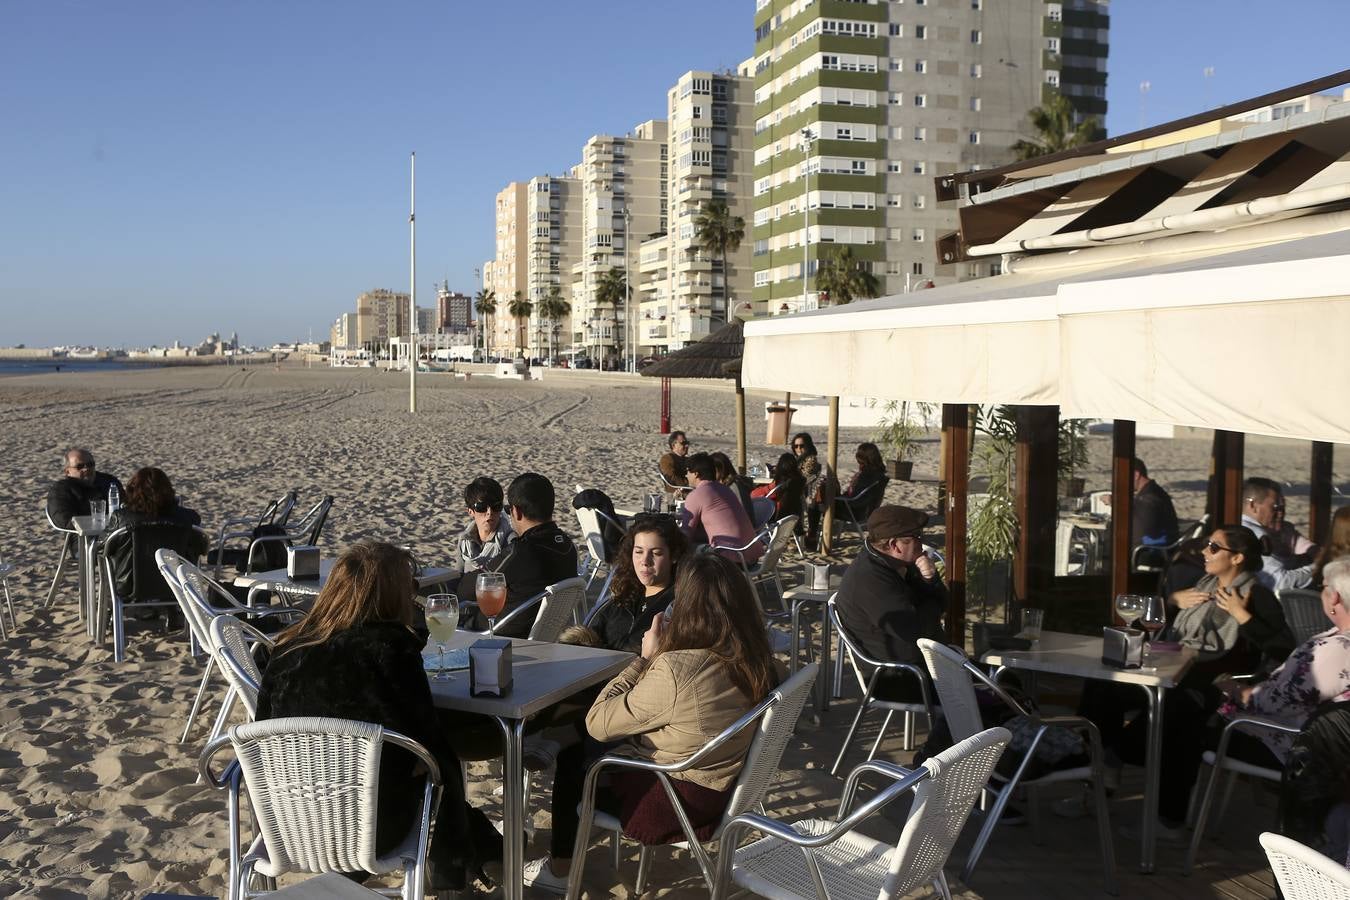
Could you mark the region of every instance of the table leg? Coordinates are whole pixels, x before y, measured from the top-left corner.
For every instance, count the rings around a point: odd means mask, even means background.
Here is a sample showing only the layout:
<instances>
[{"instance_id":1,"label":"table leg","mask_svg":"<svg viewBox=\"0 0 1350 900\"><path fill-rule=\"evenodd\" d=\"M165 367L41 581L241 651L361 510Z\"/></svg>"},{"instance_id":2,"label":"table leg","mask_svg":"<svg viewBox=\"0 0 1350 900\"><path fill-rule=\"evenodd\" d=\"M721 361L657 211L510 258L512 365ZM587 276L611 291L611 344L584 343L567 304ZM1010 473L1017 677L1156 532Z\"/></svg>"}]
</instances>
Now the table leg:
<instances>
[{"instance_id":1,"label":"table leg","mask_svg":"<svg viewBox=\"0 0 1350 900\"><path fill-rule=\"evenodd\" d=\"M830 683L832 631L832 624L827 610L822 610L822 625L821 629L822 643L820 658L820 668L817 675L816 688L818 712L822 715L829 710L830 703Z\"/></svg>"},{"instance_id":2,"label":"table leg","mask_svg":"<svg viewBox=\"0 0 1350 900\"><path fill-rule=\"evenodd\" d=\"M87 636L93 639L97 633L97 627L95 621L95 605L97 569L96 554L96 542L94 538L82 537L81 577L82 609L85 620Z\"/></svg>"},{"instance_id":3,"label":"table leg","mask_svg":"<svg viewBox=\"0 0 1350 900\"><path fill-rule=\"evenodd\" d=\"M1144 793L1140 870L1145 873L1153 873L1155 866L1156 841L1162 748L1162 732L1165 689L1158 687L1145 687L1148 698L1148 731L1146 763L1146 780Z\"/></svg>"},{"instance_id":4,"label":"table leg","mask_svg":"<svg viewBox=\"0 0 1350 900\"><path fill-rule=\"evenodd\" d=\"M503 897L507 900L521 900L523 893L524 846L523 841L525 799L524 795L522 753L524 720L515 720L496 717L504 738L503 781Z\"/></svg>"},{"instance_id":5,"label":"table leg","mask_svg":"<svg viewBox=\"0 0 1350 900\"><path fill-rule=\"evenodd\" d=\"M789 653L789 675L795 674L799 667L798 658L800 650L800 630L801 624L800 617L803 601L798 600L793 602L791 609L791 629Z\"/></svg>"}]
</instances>

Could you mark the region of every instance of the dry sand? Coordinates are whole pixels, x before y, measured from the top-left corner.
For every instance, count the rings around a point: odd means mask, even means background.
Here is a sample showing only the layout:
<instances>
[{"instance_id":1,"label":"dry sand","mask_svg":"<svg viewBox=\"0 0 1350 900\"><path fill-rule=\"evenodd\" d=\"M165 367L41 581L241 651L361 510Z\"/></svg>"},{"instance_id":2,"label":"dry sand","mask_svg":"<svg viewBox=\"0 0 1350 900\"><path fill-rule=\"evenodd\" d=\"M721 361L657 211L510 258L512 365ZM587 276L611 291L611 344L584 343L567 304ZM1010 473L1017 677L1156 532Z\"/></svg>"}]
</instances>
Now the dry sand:
<instances>
[{"instance_id":1,"label":"dry sand","mask_svg":"<svg viewBox=\"0 0 1350 900\"><path fill-rule=\"evenodd\" d=\"M155 890L202 895L223 895L226 828L222 795L194 783L196 757L215 707L185 746L176 743L200 670L181 635L133 632L126 664L114 665L109 648L91 645L76 618L76 580L66 578L51 611L41 607L60 547L39 511L47 486L59 473L60 451L70 443L91 447L101 468L126 478L141 465L158 465L171 475L184 502L200 511L208 527L226 515L257 512L268 497L298 488L304 506L329 493L336 499L323 543L327 553L366 536L410 544L425 563L449 562L462 517L460 491L470 478L487 473L505 482L525 469L547 474L560 490L559 522L576 531L566 500L574 484L603 487L619 505L636 505L654 483L654 461L665 446L657 431L658 387L650 381L569 373L537 384L431 376L419 380L420 415L407 413L406 377L367 370L212 368L0 378L0 549L21 568L11 580L20 627L0 649L0 675L6 688L0 720L0 894L47 897L133 897ZM1202 504L1209 434L1197 432L1169 441L1141 441L1140 452L1174 496L1182 517L1197 515ZM837 783L822 772L841 737L847 713L834 712L830 730L811 730L789 757L780 809L801 809L837 792ZM735 450L729 384L680 385L675 388L674 419L700 449ZM1247 447L1248 470L1289 480L1290 520L1306 519L1307 445L1253 440ZM661 853L653 882L670 895L701 895L689 861ZM932 507L937 497L933 484L893 485L888 499ZM1089 487L1103 485L1108 441L1094 437ZM480 764L470 773L475 798L492 807L490 770ZM781 449L762 446L762 422L752 414L750 455L773 459ZM592 854L587 882L608 886L606 853ZM936 440L921 445L917 474L935 472ZM546 836L546 798L536 793L532 809ZM844 434L842 460L866 433Z\"/></svg>"}]
</instances>

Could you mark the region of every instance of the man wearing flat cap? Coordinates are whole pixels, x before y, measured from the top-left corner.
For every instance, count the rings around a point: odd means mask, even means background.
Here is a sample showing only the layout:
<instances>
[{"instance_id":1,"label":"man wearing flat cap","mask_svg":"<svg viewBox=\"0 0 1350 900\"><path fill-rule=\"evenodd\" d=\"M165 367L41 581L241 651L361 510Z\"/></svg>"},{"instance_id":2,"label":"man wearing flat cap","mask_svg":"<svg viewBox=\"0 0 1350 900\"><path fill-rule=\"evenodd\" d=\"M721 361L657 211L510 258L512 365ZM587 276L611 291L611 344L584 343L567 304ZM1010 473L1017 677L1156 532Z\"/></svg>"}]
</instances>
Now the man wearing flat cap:
<instances>
[{"instance_id":1,"label":"man wearing flat cap","mask_svg":"<svg viewBox=\"0 0 1350 900\"><path fill-rule=\"evenodd\" d=\"M945 638L941 620L947 606L947 591L932 562L925 554L921 539L928 516L922 511L897 505L883 505L867 518L867 544L842 578L836 603L839 617L850 638L872 659L925 665L915 641L925 637L940 641ZM887 673L878 681L875 697L901 702L918 702L921 698L919 686L911 675Z\"/></svg>"}]
</instances>

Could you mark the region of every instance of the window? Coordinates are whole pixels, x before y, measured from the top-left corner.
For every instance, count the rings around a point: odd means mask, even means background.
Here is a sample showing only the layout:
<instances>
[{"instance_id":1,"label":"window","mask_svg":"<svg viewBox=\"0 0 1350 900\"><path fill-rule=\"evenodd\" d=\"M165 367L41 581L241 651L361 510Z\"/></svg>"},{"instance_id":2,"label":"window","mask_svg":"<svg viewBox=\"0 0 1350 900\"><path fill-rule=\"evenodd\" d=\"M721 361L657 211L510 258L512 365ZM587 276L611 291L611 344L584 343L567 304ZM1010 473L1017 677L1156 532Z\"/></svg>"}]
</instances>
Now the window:
<instances>
[{"instance_id":1,"label":"window","mask_svg":"<svg viewBox=\"0 0 1350 900\"><path fill-rule=\"evenodd\" d=\"M970 76L973 78L982 78L982 65L974 62L970 67Z\"/></svg>"},{"instance_id":2,"label":"window","mask_svg":"<svg viewBox=\"0 0 1350 900\"><path fill-rule=\"evenodd\" d=\"M1046 44L1046 49L1052 53L1060 53L1060 42L1059 38L1052 37L1047 39Z\"/></svg>"},{"instance_id":3,"label":"window","mask_svg":"<svg viewBox=\"0 0 1350 900\"><path fill-rule=\"evenodd\" d=\"M886 199L886 205L889 207L901 207L903 199L902 195L894 194L889 194Z\"/></svg>"},{"instance_id":4,"label":"window","mask_svg":"<svg viewBox=\"0 0 1350 900\"><path fill-rule=\"evenodd\" d=\"M1058 87L1060 83L1060 74L1058 70L1047 70L1045 73L1045 83L1053 87Z\"/></svg>"},{"instance_id":5,"label":"window","mask_svg":"<svg viewBox=\"0 0 1350 900\"><path fill-rule=\"evenodd\" d=\"M926 72L926 60L915 60L914 65L914 72L917 73L922 74Z\"/></svg>"},{"instance_id":6,"label":"window","mask_svg":"<svg viewBox=\"0 0 1350 900\"><path fill-rule=\"evenodd\" d=\"M863 160L851 160L851 169L853 174L867 174L867 163Z\"/></svg>"},{"instance_id":7,"label":"window","mask_svg":"<svg viewBox=\"0 0 1350 900\"><path fill-rule=\"evenodd\" d=\"M913 209L924 209L926 206L926 197L922 194L915 194L913 200Z\"/></svg>"},{"instance_id":8,"label":"window","mask_svg":"<svg viewBox=\"0 0 1350 900\"><path fill-rule=\"evenodd\" d=\"M702 108L695 105L692 109L691 114L693 119L701 119L703 114Z\"/></svg>"},{"instance_id":9,"label":"window","mask_svg":"<svg viewBox=\"0 0 1350 900\"><path fill-rule=\"evenodd\" d=\"M974 44L978 44L982 43L982 35L981 30L975 29L970 32L970 42Z\"/></svg>"},{"instance_id":10,"label":"window","mask_svg":"<svg viewBox=\"0 0 1350 900\"><path fill-rule=\"evenodd\" d=\"M926 94L914 94L912 98L913 105L916 107L922 107L926 106Z\"/></svg>"},{"instance_id":11,"label":"window","mask_svg":"<svg viewBox=\"0 0 1350 900\"><path fill-rule=\"evenodd\" d=\"M891 23L888 29L889 36L903 36L903 27L901 24Z\"/></svg>"},{"instance_id":12,"label":"window","mask_svg":"<svg viewBox=\"0 0 1350 900\"><path fill-rule=\"evenodd\" d=\"M897 162L887 162L887 173L900 173L902 169L901 163Z\"/></svg>"},{"instance_id":13,"label":"window","mask_svg":"<svg viewBox=\"0 0 1350 900\"><path fill-rule=\"evenodd\" d=\"M971 131L968 135L968 142L971 144L980 144L980 131Z\"/></svg>"},{"instance_id":14,"label":"window","mask_svg":"<svg viewBox=\"0 0 1350 900\"><path fill-rule=\"evenodd\" d=\"M922 175L926 174L926 162L922 161L915 161L912 165L912 174L918 175Z\"/></svg>"},{"instance_id":15,"label":"window","mask_svg":"<svg viewBox=\"0 0 1350 900\"><path fill-rule=\"evenodd\" d=\"M926 127L915 127L913 130L913 139L916 141L922 141L926 140Z\"/></svg>"},{"instance_id":16,"label":"window","mask_svg":"<svg viewBox=\"0 0 1350 900\"><path fill-rule=\"evenodd\" d=\"M894 71L898 72L903 71L904 68L903 59L895 58L890 58L888 66L889 71Z\"/></svg>"},{"instance_id":17,"label":"window","mask_svg":"<svg viewBox=\"0 0 1350 900\"><path fill-rule=\"evenodd\" d=\"M912 274L917 275L924 275L923 267L923 263L919 262L912 263Z\"/></svg>"},{"instance_id":18,"label":"window","mask_svg":"<svg viewBox=\"0 0 1350 900\"><path fill-rule=\"evenodd\" d=\"M891 92L888 96L888 101L889 105L900 105L903 100L903 95L896 92Z\"/></svg>"},{"instance_id":19,"label":"window","mask_svg":"<svg viewBox=\"0 0 1350 900\"><path fill-rule=\"evenodd\" d=\"M981 111L981 101L980 97L976 96L970 98L970 111Z\"/></svg>"},{"instance_id":20,"label":"window","mask_svg":"<svg viewBox=\"0 0 1350 900\"><path fill-rule=\"evenodd\" d=\"M926 231L922 228L913 228L911 235L911 240L915 242L924 242L926 238Z\"/></svg>"},{"instance_id":21,"label":"window","mask_svg":"<svg viewBox=\"0 0 1350 900\"><path fill-rule=\"evenodd\" d=\"M971 0L971 9L978 11L982 10L982 0Z\"/></svg>"},{"instance_id":22,"label":"window","mask_svg":"<svg viewBox=\"0 0 1350 900\"><path fill-rule=\"evenodd\" d=\"M920 40L925 40L927 36L927 30L925 25L916 25L914 28L914 38Z\"/></svg>"},{"instance_id":23,"label":"window","mask_svg":"<svg viewBox=\"0 0 1350 900\"><path fill-rule=\"evenodd\" d=\"M1062 18L1062 5L1057 3L1047 4L1046 12L1046 16L1049 20L1059 22Z\"/></svg>"}]
</instances>

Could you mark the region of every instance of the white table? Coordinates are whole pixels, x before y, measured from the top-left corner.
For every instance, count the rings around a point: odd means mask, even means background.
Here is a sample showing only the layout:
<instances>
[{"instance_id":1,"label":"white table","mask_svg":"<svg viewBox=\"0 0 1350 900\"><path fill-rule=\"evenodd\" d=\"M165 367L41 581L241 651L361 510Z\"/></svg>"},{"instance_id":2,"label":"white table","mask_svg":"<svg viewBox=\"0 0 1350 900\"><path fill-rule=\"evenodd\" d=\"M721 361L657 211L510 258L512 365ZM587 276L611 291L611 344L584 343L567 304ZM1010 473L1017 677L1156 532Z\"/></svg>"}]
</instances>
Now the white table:
<instances>
[{"instance_id":1,"label":"white table","mask_svg":"<svg viewBox=\"0 0 1350 900\"><path fill-rule=\"evenodd\" d=\"M84 619L88 636L94 638L97 633L97 624L94 620L95 595L97 588L97 557L96 552L99 541L105 532L106 518L103 525L95 526L93 516L72 516L71 526L79 536L80 550L78 559L80 592L79 600L81 613Z\"/></svg>"},{"instance_id":2,"label":"white table","mask_svg":"<svg viewBox=\"0 0 1350 900\"><path fill-rule=\"evenodd\" d=\"M505 698L470 697L468 670L455 671L453 680L429 679L436 707L492 717L498 722L504 739L503 790L504 897L508 900L520 900L523 894L524 845L522 840L525 799L523 785L522 748L525 719L589 686L605 682L624 669L635 657L631 653L562 644L512 639L513 687ZM466 647L487 635L459 630L447 645L448 649Z\"/></svg>"},{"instance_id":3,"label":"white table","mask_svg":"<svg viewBox=\"0 0 1350 900\"><path fill-rule=\"evenodd\" d=\"M234 579L234 585L251 591L255 589L302 594L317 594L325 584L335 562L335 558L320 558L318 578L302 579L291 579L284 568L240 575ZM417 588L423 589L444 584L458 577L460 573L457 568L425 567L416 578Z\"/></svg>"},{"instance_id":4,"label":"white table","mask_svg":"<svg viewBox=\"0 0 1350 900\"><path fill-rule=\"evenodd\" d=\"M1138 685L1147 695L1148 732L1140 866L1142 872L1152 872L1155 866L1156 832L1161 756L1164 699L1167 690L1176 687L1195 661L1194 650L1152 654L1152 668L1122 669L1101 663L1102 638L1098 637L1043 631L1039 640L1032 649L1024 651L990 650L981 656L982 662L1003 668L1059 674L1086 679Z\"/></svg>"}]
</instances>

